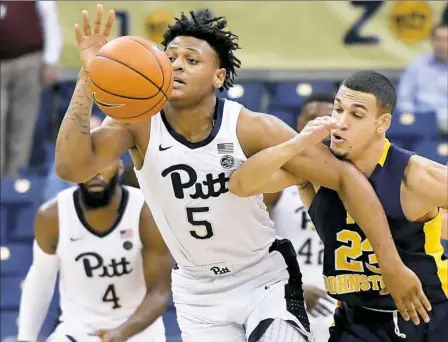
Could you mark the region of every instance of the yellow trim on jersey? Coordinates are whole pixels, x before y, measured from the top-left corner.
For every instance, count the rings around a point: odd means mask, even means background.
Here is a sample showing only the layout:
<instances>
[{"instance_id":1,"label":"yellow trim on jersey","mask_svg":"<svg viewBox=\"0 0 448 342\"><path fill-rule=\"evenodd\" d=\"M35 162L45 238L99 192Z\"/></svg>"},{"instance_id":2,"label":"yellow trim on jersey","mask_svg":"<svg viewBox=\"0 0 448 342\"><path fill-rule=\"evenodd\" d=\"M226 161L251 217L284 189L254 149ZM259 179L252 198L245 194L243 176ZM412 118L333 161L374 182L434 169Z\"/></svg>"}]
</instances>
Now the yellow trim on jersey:
<instances>
[{"instance_id":1,"label":"yellow trim on jersey","mask_svg":"<svg viewBox=\"0 0 448 342\"><path fill-rule=\"evenodd\" d=\"M441 241L442 221L440 213L438 213L437 216L430 221L424 224L425 243L424 247L425 253L432 256L436 264L437 270L437 274L439 278L444 292L448 299L448 259L442 261L442 257L444 250Z\"/></svg>"},{"instance_id":2,"label":"yellow trim on jersey","mask_svg":"<svg viewBox=\"0 0 448 342\"><path fill-rule=\"evenodd\" d=\"M391 145L389 140L387 139L385 139L383 152L379 161L378 160L378 164L382 167L383 167L385 162Z\"/></svg>"}]
</instances>

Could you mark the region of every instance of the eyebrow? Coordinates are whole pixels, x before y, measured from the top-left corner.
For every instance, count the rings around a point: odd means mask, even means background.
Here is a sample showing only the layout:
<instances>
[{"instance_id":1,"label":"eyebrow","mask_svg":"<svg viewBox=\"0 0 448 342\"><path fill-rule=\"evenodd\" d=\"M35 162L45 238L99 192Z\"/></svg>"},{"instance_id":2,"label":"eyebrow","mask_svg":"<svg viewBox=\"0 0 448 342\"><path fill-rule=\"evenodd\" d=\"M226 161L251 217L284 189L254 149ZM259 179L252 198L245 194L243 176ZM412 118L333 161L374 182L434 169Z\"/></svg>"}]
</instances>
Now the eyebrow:
<instances>
[{"instance_id":1,"label":"eyebrow","mask_svg":"<svg viewBox=\"0 0 448 342\"><path fill-rule=\"evenodd\" d=\"M357 103L351 105L353 106L350 107L354 107L364 109L366 111L368 111L367 107L365 105L361 104L355 104ZM335 101L340 103L342 101L337 97L336 96Z\"/></svg>"},{"instance_id":2,"label":"eyebrow","mask_svg":"<svg viewBox=\"0 0 448 342\"><path fill-rule=\"evenodd\" d=\"M200 52L199 50L193 47L187 45L183 47L186 49L194 52ZM177 44L174 44L172 45L168 48L167 49L167 50L179 48L181 46Z\"/></svg>"}]
</instances>

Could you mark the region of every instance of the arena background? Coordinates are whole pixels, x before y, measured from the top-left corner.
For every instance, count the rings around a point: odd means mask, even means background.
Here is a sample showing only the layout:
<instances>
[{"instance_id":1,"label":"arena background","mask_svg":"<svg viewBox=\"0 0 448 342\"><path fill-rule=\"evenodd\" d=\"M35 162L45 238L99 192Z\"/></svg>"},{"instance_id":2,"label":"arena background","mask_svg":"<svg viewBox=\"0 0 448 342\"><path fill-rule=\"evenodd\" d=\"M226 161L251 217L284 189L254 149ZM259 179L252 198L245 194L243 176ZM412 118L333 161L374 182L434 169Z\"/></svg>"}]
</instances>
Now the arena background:
<instances>
[{"instance_id":1,"label":"arena background","mask_svg":"<svg viewBox=\"0 0 448 342\"><path fill-rule=\"evenodd\" d=\"M299 112L301 98L311 94L320 87L328 89L326 85L336 86L346 76L355 70L369 68L385 73L397 83L403 70L415 57L431 51L429 37L433 26L447 16L448 7L446 1L262 1L111 1L104 2L105 10L116 9L117 21L114 36L125 35L137 35L159 42L166 27L181 11L198 10L208 8L216 15L227 17L230 29L239 35L242 50L237 53L243 65L238 77L236 90L224 95L237 99L241 97L248 107L254 106L261 110L275 109L277 90L284 86L294 89L290 107L279 111L279 116L290 124L294 121ZM42 193L48 185L48 175L53 158L55 136L62 116L68 104L79 68L79 57L73 32L73 24L80 21L82 9L95 10L96 1L59 1L58 6L63 39L63 50L60 63L59 82L44 94L36 135L33 158L37 161L18 178L1 180L1 266L1 337L3 342L16 341L16 323L20 294L20 282L26 274L31 261L32 223L36 209L42 202ZM167 334L169 341L179 341L179 333L176 325L173 305L166 314ZM54 301L42 332L42 338L49 333L57 314L56 305ZM428 138L438 141L438 152L445 164L448 151L445 139L434 136ZM409 112L396 122L410 127L417 123ZM415 136L410 136L411 145L417 142Z\"/></svg>"}]
</instances>

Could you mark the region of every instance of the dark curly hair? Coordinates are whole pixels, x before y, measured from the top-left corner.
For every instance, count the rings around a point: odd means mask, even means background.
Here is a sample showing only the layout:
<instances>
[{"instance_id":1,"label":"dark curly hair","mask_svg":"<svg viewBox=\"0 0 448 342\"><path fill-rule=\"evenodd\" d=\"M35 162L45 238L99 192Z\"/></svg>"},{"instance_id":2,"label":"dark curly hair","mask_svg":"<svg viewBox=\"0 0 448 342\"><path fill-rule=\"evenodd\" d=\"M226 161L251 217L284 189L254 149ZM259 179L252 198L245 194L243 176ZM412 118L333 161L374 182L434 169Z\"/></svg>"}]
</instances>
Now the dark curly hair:
<instances>
[{"instance_id":1,"label":"dark curly hair","mask_svg":"<svg viewBox=\"0 0 448 342\"><path fill-rule=\"evenodd\" d=\"M191 20L183 12L180 18L175 18L175 23L169 26L168 29L164 35L164 39L162 45L166 48L169 43L178 36L187 36L194 37L198 39L206 41L214 50L217 54L219 60L220 68L226 69L226 77L220 91L227 90L233 86L235 76L236 76L236 69L240 67L241 63L239 59L234 55L234 51L240 48L238 44L238 37L230 31L225 31L227 24L225 17L211 17L209 10L203 10L199 13L190 10Z\"/></svg>"}]
</instances>

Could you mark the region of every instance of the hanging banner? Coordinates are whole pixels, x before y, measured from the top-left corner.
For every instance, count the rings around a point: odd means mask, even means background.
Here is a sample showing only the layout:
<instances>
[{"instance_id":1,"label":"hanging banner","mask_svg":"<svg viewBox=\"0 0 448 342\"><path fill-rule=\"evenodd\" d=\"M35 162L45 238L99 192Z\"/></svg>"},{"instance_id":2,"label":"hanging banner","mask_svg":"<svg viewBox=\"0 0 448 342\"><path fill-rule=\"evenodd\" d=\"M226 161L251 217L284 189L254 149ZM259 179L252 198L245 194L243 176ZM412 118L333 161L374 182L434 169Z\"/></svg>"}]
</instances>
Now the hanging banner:
<instances>
[{"instance_id":1,"label":"hanging banner","mask_svg":"<svg viewBox=\"0 0 448 342\"><path fill-rule=\"evenodd\" d=\"M415 56L431 51L429 39L433 25L440 21L447 6L446 1L189 1L104 1L105 13L111 9L116 10L117 16L114 35L137 35L159 42L169 23L183 11L198 10L209 8L215 16L226 16L231 30L239 36L241 48L237 53L245 69L347 69L370 68L376 69L393 68L404 68ZM81 21L81 10L88 9L93 21L96 1L57 1L64 40L64 45L61 66L69 68L79 68L79 58L73 31L74 24Z\"/></svg>"}]
</instances>

